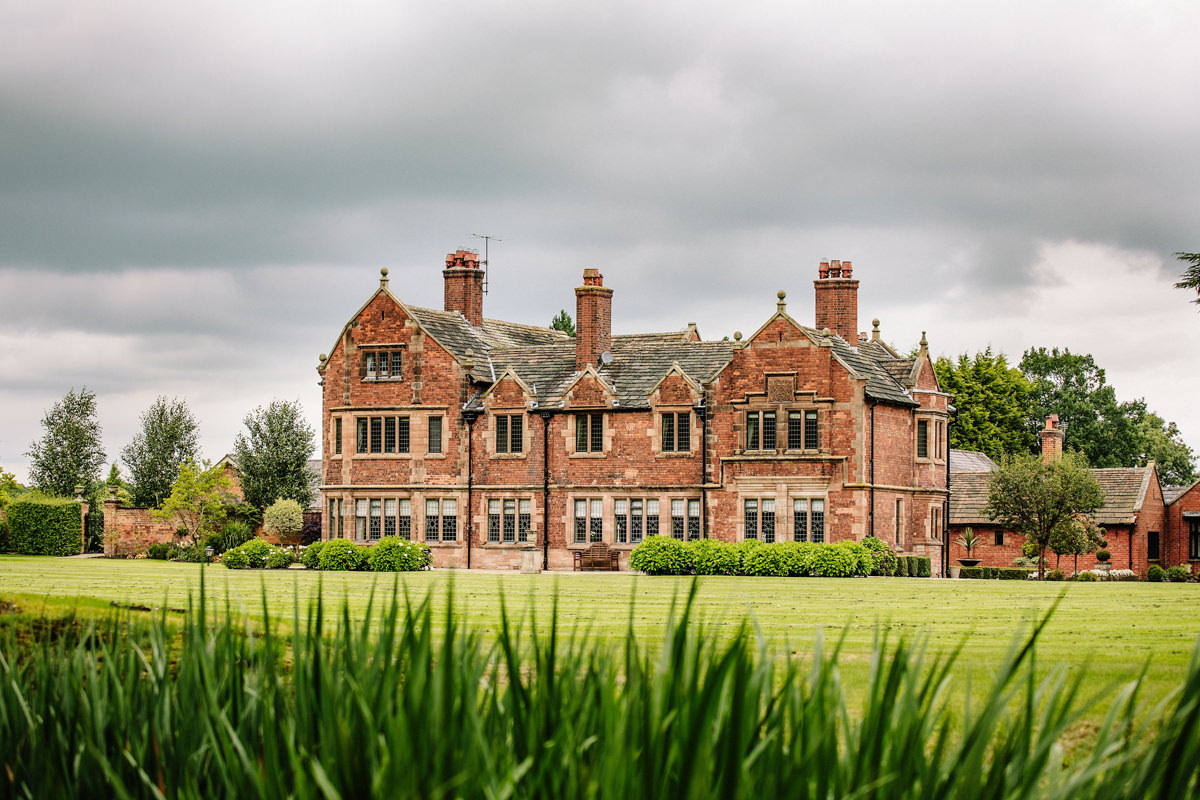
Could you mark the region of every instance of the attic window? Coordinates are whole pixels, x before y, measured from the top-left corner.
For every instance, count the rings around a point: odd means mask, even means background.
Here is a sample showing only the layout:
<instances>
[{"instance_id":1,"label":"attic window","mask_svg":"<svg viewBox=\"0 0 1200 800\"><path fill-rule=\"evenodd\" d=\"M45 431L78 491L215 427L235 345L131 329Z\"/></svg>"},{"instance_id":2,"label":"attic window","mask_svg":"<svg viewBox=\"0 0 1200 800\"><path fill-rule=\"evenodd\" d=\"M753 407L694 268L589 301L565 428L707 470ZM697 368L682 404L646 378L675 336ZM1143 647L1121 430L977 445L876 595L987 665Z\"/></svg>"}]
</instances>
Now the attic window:
<instances>
[{"instance_id":1,"label":"attic window","mask_svg":"<svg viewBox=\"0 0 1200 800\"><path fill-rule=\"evenodd\" d=\"M362 359L362 380L398 380L402 378L402 350L370 350L363 353Z\"/></svg>"}]
</instances>

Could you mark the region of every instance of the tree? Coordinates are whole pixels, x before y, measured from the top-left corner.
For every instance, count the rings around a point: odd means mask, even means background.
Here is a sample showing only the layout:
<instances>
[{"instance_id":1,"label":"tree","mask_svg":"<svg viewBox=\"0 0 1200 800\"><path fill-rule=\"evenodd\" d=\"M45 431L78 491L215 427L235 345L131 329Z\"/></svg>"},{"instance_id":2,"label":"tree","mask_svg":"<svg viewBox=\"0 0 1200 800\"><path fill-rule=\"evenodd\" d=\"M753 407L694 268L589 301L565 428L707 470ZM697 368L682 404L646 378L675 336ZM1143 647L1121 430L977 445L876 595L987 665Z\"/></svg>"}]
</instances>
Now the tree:
<instances>
[{"instance_id":1,"label":"tree","mask_svg":"<svg viewBox=\"0 0 1200 800\"><path fill-rule=\"evenodd\" d=\"M1196 479L1195 455L1189 446L1182 440L1181 435L1175 423L1166 421L1152 412L1146 411L1138 423L1140 449L1137 462L1139 466L1154 460L1161 481L1167 485L1189 485Z\"/></svg>"},{"instance_id":2,"label":"tree","mask_svg":"<svg viewBox=\"0 0 1200 800\"><path fill-rule=\"evenodd\" d=\"M121 458L129 471L131 487L130 492L135 505L157 507L170 492L173 484L179 475L181 465L199 456L197 423L185 401L159 396L141 416L141 428L121 453Z\"/></svg>"},{"instance_id":3,"label":"tree","mask_svg":"<svg viewBox=\"0 0 1200 800\"><path fill-rule=\"evenodd\" d=\"M1113 386L1107 384L1105 373L1090 354L1074 355L1068 350L1038 348L1025 351L1020 367L1032 384L1031 413L1028 423L1030 432L1035 433L1043 427L1047 416L1057 414L1064 429L1064 449L1080 451L1093 467L1127 467L1136 465L1139 448L1138 420L1145 412L1145 402L1118 403Z\"/></svg>"},{"instance_id":4,"label":"tree","mask_svg":"<svg viewBox=\"0 0 1200 800\"><path fill-rule=\"evenodd\" d=\"M243 419L249 435L238 433L234 445L234 454L241 479L245 501L261 510L277 499L294 499L304 508L311 504L313 494L307 462L315 450L315 432L305 419L299 402L274 400L265 408L260 406Z\"/></svg>"},{"instance_id":5,"label":"tree","mask_svg":"<svg viewBox=\"0 0 1200 800\"><path fill-rule=\"evenodd\" d=\"M563 332L572 337L576 336L576 330L572 319L565 309L561 309L559 313L552 320L550 324L551 329Z\"/></svg>"},{"instance_id":6,"label":"tree","mask_svg":"<svg viewBox=\"0 0 1200 800\"><path fill-rule=\"evenodd\" d=\"M1045 553L1053 536L1060 533L1063 527L1075 524L1076 516L1089 517L1103 505L1104 497L1098 481L1089 473L1084 459L1077 453L1067 452L1060 459L1046 463L1033 454L1019 454L1003 458L1000 467L994 475L989 486L986 512L991 519L1022 534L1038 548L1039 579L1043 578Z\"/></svg>"},{"instance_id":7,"label":"tree","mask_svg":"<svg viewBox=\"0 0 1200 800\"><path fill-rule=\"evenodd\" d=\"M265 531L269 534L276 536L282 545L296 547L300 544L299 538L304 526L303 509L299 503L291 499L280 499L275 502L264 511L263 522Z\"/></svg>"},{"instance_id":8,"label":"tree","mask_svg":"<svg viewBox=\"0 0 1200 800\"><path fill-rule=\"evenodd\" d=\"M169 496L164 500L161 507L152 513L158 519L177 519L192 544L199 541L201 537L218 529L224 520L227 507L237 502L233 483L223 466L189 460L183 464Z\"/></svg>"},{"instance_id":9,"label":"tree","mask_svg":"<svg viewBox=\"0 0 1200 800\"><path fill-rule=\"evenodd\" d=\"M109 496L115 496L123 505L130 506L135 505L127 483L122 477L120 471L116 462L113 462L108 476L104 483Z\"/></svg>"},{"instance_id":10,"label":"tree","mask_svg":"<svg viewBox=\"0 0 1200 800\"><path fill-rule=\"evenodd\" d=\"M953 448L980 451L998 462L1004 455L1031 451L1037 438L1029 431L1027 421L1033 412L1030 399L1031 387L1021 370L1009 365L1004 354L994 355L990 347L972 357L961 353L956 362L940 356L933 365L943 390L953 395L957 414L950 428L950 443Z\"/></svg>"},{"instance_id":11,"label":"tree","mask_svg":"<svg viewBox=\"0 0 1200 800\"><path fill-rule=\"evenodd\" d=\"M1057 529L1051 536L1047 548L1056 555L1056 568L1058 568L1062 555L1074 555L1074 572L1078 573L1078 556L1093 552L1106 545L1103 529L1099 528L1091 518L1083 515L1075 515Z\"/></svg>"},{"instance_id":12,"label":"tree","mask_svg":"<svg viewBox=\"0 0 1200 800\"><path fill-rule=\"evenodd\" d=\"M1193 289L1197 291L1197 298L1192 302L1200 304L1200 253L1192 253L1178 252L1174 254L1178 260L1190 263L1181 277L1180 281L1175 284L1175 288L1188 289Z\"/></svg>"},{"instance_id":13,"label":"tree","mask_svg":"<svg viewBox=\"0 0 1200 800\"><path fill-rule=\"evenodd\" d=\"M76 487L83 486L87 492L99 481L100 469L107 459L101 443L101 428L96 416L96 396L84 387L77 393L72 389L45 414L41 423L45 431L43 438L32 443L26 455L31 458L29 474L32 485L45 493L66 497L75 497Z\"/></svg>"}]
</instances>

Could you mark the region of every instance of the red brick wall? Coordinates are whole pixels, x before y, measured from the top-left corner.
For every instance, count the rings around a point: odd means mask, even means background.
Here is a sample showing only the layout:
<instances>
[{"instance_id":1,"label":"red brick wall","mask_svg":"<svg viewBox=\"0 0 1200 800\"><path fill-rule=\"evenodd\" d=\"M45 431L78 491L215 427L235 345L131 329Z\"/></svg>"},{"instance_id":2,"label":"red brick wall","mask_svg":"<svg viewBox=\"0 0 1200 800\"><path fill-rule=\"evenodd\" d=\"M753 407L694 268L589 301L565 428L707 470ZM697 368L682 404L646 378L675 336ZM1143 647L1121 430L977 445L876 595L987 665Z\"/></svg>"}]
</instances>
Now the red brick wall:
<instances>
[{"instance_id":1,"label":"red brick wall","mask_svg":"<svg viewBox=\"0 0 1200 800\"><path fill-rule=\"evenodd\" d=\"M459 311L474 326L478 327L482 325L483 316L482 307L482 286L484 273L480 267L478 255L467 250L460 250L446 256L446 268L443 272L444 282L444 311Z\"/></svg>"},{"instance_id":2,"label":"red brick wall","mask_svg":"<svg viewBox=\"0 0 1200 800\"><path fill-rule=\"evenodd\" d=\"M983 566L1014 567L1014 560L1021 555L1025 537L1021 534L1004 530L1004 545L995 545L995 535L998 529L990 526L974 525L972 527L980 538L980 543L973 549L972 558L978 558ZM1113 568L1130 569L1129 526L1107 526L1106 537L1111 558L1109 563ZM953 526L950 531L950 553L951 565L956 565L959 559L966 558L965 548L956 541L966 526ZM1060 559L1047 550L1047 569L1054 569L1057 565L1069 573L1075 571L1075 556L1064 556ZM1135 535L1134 564L1145 564L1144 538ZM1097 563L1093 554L1078 556L1078 570L1094 569ZM1144 576L1144 567L1139 570L1134 569Z\"/></svg>"},{"instance_id":3,"label":"red brick wall","mask_svg":"<svg viewBox=\"0 0 1200 800\"><path fill-rule=\"evenodd\" d=\"M587 365L600 366L599 358L602 353L611 349L611 314L613 290L603 286L602 275L596 269L585 269L584 274L584 285L575 289L577 299L576 330L576 369L582 369Z\"/></svg>"},{"instance_id":4,"label":"red brick wall","mask_svg":"<svg viewBox=\"0 0 1200 800\"><path fill-rule=\"evenodd\" d=\"M1194 575L1200 568L1200 560L1189 559L1189 522L1183 516L1184 512L1193 513L1200 513L1200 482L1192 487L1168 506L1165 511L1165 523L1166 531L1161 542L1162 567L1166 567L1179 564L1191 564Z\"/></svg>"},{"instance_id":5,"label":"red brick wall","mask_svg":"<svg viewBox=\"0 0 1200 800\"><path fill-rule=\"evenodd\" d=\"M131 556L146 552L151 544L162 542L176 542L175 532L180 523L175 519L161 521L153 518L152 509L125 507L114 500L109 500L104 503L104 552L107 557L122 556Z\"/></svg>"}]
</instances>

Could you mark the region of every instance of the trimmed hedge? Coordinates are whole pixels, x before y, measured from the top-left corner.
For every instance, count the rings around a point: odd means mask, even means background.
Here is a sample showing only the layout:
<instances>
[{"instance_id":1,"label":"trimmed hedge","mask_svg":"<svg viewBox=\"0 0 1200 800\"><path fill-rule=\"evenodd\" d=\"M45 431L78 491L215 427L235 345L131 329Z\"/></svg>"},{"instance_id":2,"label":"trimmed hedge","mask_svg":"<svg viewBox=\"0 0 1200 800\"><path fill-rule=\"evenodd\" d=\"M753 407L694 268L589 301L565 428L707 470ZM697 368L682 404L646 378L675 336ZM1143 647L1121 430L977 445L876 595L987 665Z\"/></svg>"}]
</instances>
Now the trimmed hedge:
<instances>
[{"instance_id":1,"label":"trimmed hedge","mask_svg":"<svg viewBox=\"0 0 1200 800\"><path fill-rule=\"evenodd\" d=\"M694 575L734 575L738 573L740 562L740 554L733 544L713 539L703 539L689 544L688 548L691 554L691 559Z\"/></svg>"},{"instance_id":2,"label":"trimmed hedge","mask_svg":"<svg viewBox=\"0 0 1200 800\"><path fill-rule=\"evenodd\" d=\"M689 560L685 554L683 542L670 537L658 535L647 538L630 552L629 569L652 575L678 575L685 574L689 567Z\"/></svg>"},{"instance_id":3,"label":"trimmed hedge","mask_svg":"<svg viewBox=\"0 0 1200 800\"><path fill-rule=\"evenodd\" d=\"M9 528L9 545L13 552L24 555L40 555L63 556L78 555L82 550L83 519L81 505L72 499L40 498L15 500L7 509Z\"/></svg>"},{"instance_id":4,"label":"trimmed hedge","mask_svg":"<svg viewBox=\"0 0 1200 800\"><path fill-rule=\"evenodd\" d=\"M976 567L962 567L960 571L960 578L969 579L1021 580L1027 579L1031 571L1027 568L1009 567L974 566Z\"/></svg>"},{"instance_id":5,"label":"trimmed hedge","mask_svg":"<svg viewBox=\"0 0 1200 800\"><path fill-rule=\"evenodd\" d=\"M319 569L319 559L321 551L326 542L319 541L308 545L301 550L301 563L308 569L316 570Z\"/></svg>"},{"instance_id":6,"label":"trimmed hedge","mask_svg":"<svg viewBox=\"0 0 1200 800\"><path fill-rule=\"evenodd\" d=\"M378 572L394 572L423 570L429 568L432 560L431 549L427 546L393 536L386 536L368 548L367 561L371 570Z\"/></svg>"},{"instance_id":7,"label":"trimmed hedge","mask_svg":"<svg viewBox=\"0 0 1200 800\"><path fill-rule=\"evenodd\" d=\"M629 569L652 575L731 575L797 577L803 576L836 577L868 576L880 564L874 551L857 542L818 543L783 541L768 544L754 539L733 543L710 539L685 542L664 536L651 536L634 548L630 555ZM929 559L925 559L928 570Z\"/></svg>"},{"instance_id":8,"label":"trimmed hedge","mask_svg":"<svg viewBox=\"0 0 1200 800\"><path fill-rule=\"evenodd\" d=\"M291 552L285 548L279 548L273 547L264 540L257 538L225 551L221 561L228 569L285 569L293 563L293 558Z\"/></svg>"},{"instance_id":9,"label":"trimmed hedge","mask_svg":"<svg viewBox=\"0 0 1200 800\"><path fill-rule=\"evenodd\" d=\"M1159 564L1154 564L1149 567L1147 574L1147 580L1151 582L1162 582L1165 577L1165 571Z\"/></svg>"}]
</instances>

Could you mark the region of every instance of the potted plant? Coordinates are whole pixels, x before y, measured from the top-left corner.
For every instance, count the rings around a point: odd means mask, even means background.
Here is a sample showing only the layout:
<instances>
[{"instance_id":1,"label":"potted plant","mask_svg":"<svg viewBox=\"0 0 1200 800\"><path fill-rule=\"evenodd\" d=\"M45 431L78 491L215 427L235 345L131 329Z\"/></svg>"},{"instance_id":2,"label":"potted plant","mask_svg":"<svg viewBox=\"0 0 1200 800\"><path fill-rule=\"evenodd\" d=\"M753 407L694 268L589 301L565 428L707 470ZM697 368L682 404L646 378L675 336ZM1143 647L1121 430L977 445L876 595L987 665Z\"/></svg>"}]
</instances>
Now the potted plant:
<instances>
[{"instance_id":1,"label":"potted plant","mask_svg":"<svg viewBox=\"0 0 1200 800\"><path fill-rule=\"evenodd\" d=\"M971 527L966 527L958 537L954 540L966 550L966 558L962 558L958 559L959 564L965 567L973 567L978 565L981 560L972 557L973 550L978 546L981 540Z\"/></svg>"},{"instance_id":2,"label":"potted plant","mask_svg":"<svg viewBox=\"0 0 1200 800\"><path fill-rule=\"evenodd\" d=\"M1097 569L1106 570L1110 569L1111 565L1108 563L1111 557L1110 551L1106 549L1100 549L1096 551L1095 556L1097 563Z\"/></svg>"}]
</instances>

